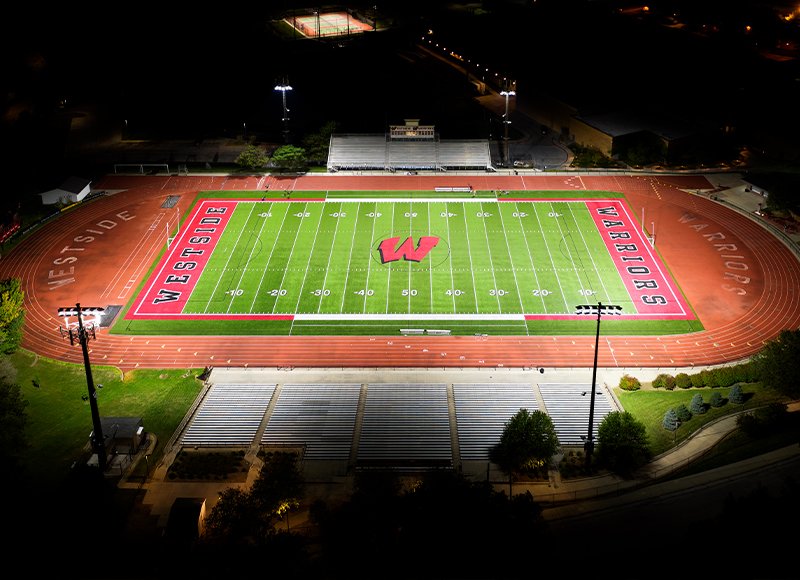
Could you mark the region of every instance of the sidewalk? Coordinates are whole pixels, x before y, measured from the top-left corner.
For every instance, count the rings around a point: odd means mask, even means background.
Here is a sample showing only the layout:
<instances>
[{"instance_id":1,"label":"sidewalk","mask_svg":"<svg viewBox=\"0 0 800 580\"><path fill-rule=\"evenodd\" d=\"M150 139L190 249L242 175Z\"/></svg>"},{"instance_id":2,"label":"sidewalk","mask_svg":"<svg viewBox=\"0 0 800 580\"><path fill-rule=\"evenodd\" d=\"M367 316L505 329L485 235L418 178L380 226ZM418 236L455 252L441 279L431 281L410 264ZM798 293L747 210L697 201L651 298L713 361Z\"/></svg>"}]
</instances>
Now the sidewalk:
<instances>
[{"instance_id":1,"label":"sidewalk","mask_svg":"<svg viewBox=\"0 0 800 580\"><path fill-rule=\"evenodd\" d=\"M610 473L593 477L562 480L556 484L549 482L539 482L530 484L514 483L514 493L531 492L538 502L554 504L545 509L547 517L556 519L578 513L584 513L590 509L604 509L610 505L630 501L625 497L627 493L620 496L620 492L638 492L640 496L663 493L663 489L647 491L658 481L684 468L707 452L729 434L737 429L738 414L732 414L706 425L694 433L683 443L654 458L632 478L625 479ZM755 469L800 453L800 444L790 446L744 461ZM701 473L694 476L692 485L698 485L698 481L706 481L727 476L726 470L720 469ZM800 412L800 400L788 405L788 412ZM673 487L687 486L678 479L670 482ZM594 501L595 508L588 508ZM736 470L743 471L740 465Z\"/></svg>"}]
</instances>

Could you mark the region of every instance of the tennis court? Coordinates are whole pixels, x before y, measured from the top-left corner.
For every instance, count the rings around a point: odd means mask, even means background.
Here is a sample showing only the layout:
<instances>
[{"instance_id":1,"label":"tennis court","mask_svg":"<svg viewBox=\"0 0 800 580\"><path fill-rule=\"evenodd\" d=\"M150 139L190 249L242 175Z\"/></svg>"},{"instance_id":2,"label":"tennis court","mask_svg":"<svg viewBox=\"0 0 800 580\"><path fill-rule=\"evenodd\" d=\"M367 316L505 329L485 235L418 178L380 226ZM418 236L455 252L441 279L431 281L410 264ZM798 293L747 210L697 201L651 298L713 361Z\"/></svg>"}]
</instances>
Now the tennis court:
<instances>
[{"instance_id":1,"label":"tennis court","mask_svg":"<svg viewBox=\"0 0 800 580\"><path fill-rule=\"evenodd\" d=\"M370 25L357 19L346 12L329 12L309 15L295 16L284 20L304 36L312 38L341 36L359 33L373 29Z\"/></svg>"}]
</instances>

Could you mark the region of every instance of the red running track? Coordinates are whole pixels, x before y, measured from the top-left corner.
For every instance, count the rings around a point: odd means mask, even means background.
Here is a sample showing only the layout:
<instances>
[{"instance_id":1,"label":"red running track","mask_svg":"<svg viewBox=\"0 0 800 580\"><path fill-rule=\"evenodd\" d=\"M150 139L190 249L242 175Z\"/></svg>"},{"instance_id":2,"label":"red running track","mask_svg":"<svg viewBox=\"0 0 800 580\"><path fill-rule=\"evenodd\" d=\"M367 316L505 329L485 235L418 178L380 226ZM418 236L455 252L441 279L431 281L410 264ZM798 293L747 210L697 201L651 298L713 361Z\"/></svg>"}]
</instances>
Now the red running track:
<instances>
[{"instance_id":1,"label":"red running track","mask_svg":"<svg viewBox=\"0 0 800 580\"><path fill-rule=\"evenodd\" d=\"M57 308L80 302L82 306L126 305L165 243L168 222L172 229L178 211L161 207L168 195L179 196L179 207L185 210L199 190L290 190L297 191L360 190L431 191L438 186L471 186L477 190L603 190L624 192L636 217L657 226L656 245L706 330L697 333L651 336L601 336L597 364L602 367L692 367L739 361L752 355L783 330L800 328L800 261L787 247L749 217L689 191L713 188L704 176L599 176L589 175L485 176L372 176L310 175L297 178L205 176L107 176L94 186L110 194L71 210L36 231L0 260L0 276L20 278L25 295L26 321L22 346L45 357L81 364L81 349L62 337ZM101 329L89 346L92 363L115 366L124 371L136 368L202 368L206 366L262 367L592 367L595 336L347 336L343 337L249 336L118 336Z\"/></svg>"}]
</instances>

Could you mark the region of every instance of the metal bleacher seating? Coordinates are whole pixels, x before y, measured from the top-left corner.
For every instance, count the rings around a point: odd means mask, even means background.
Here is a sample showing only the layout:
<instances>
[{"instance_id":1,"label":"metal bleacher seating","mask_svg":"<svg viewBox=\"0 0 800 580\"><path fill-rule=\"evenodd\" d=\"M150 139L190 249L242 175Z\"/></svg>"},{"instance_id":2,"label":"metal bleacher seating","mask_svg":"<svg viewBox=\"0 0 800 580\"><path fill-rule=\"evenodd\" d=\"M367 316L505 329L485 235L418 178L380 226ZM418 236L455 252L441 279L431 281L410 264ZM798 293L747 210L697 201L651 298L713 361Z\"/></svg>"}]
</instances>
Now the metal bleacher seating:
<instances>
[{"instance_id":1,"label":"metal bleacher seating","mask_svg":"<svg viewBox=\"0 0 800 580\"><path fill-rule=\"evenodd\" d=\"M208 391L184 432L180 440L183 445L192 446L248 445L253 441L276 387L276 384L214 384Z\"/></svg>"},{"instance_id":2,"label":"metal bleacher seating","mask_svg":"<svg viewBox=\"0 0 800 580\"><path fill-rule=\"evenodd\" d=\"M588 418L590 409L591 393L588 386L583 384L552 384L540 383L539 387L547 412L551 418L562 446L582 446L588 430ZM614 410L606 395L600 388L596 386L594 412L593 416L594 436L597 437L597 428L607 414Z\"/></svg>"},{"instance_id":3,"label":"metal bleacher seating","mask_svg":"<svg viewBox=\"0 0 800 580\"><path fill-rule=\"evenodd\" d=\"M408 463L433 462L450 465L452 458L447 392L446 384L381 384L368 384L358 450L358 462L393 461L400 465Z\"/></svg>"},{"instance_id":4,"label":"metal bleacher seating","mask_svg":"<svg viewBox=\"0 0 800 580\"><path fill-rule=\"evenodd\" d=\"M262 445L296 445L305 447L304 459L345 460L349 458L359 401L361 384L286 384L282 387L261 440Z\"/></svg>"},{"instance_id":5,"label":"metal bleacher seating","mask_svg":"<svg viewBox=\"0 0 800 580\"><path fill-rule=\"evenodd\" d=\"M495 383L493 384L453 384L453 390L460 454L462 460L487 460L491 448L499 442L503 430L507 421L522 408L532 411L538 410L538 404L531 384L511 383Z\"/></svg>"},{"instance_id":6,"label":"metal bleacher seating","mask_svg":"<svg viewBox=\"0 0 800 580\"><path fill-rule=\"evenodd\" d=\"M487 461L491 449L499 440L506 423L519 409L542 410L551 416L561 446L582 446L587 432L591 393L585 384L559 383L456 383L451 385L434 383L308 384L268 384L220 384L211 385L197 405L178 440L182 446L248 446L257 442L262 445L304 447L304 460L355 461L358 468L391 466L400 469L409 467L450 468L456 458L465 461ZM610 396L597 387L593 421L596 436L599 425L608 413L617 408ZM452 397L453 408L449 408L448 389ZM265 430L256 442L261 426Z\"/></svg>"},{"instance_id":7,"label":"metal bleacher seating","mask_svg":"<svg viewBox=\"0 0 800 580\"><path fill-rule=\"evenodd\" d=\"M376 170L380 171L429 170L485 170L491 168L491 156L489 142L484 140L390 140L383 134L337 134L331 136L327 166L330 171L347 170Z\"/></svg>"}]
</instances>

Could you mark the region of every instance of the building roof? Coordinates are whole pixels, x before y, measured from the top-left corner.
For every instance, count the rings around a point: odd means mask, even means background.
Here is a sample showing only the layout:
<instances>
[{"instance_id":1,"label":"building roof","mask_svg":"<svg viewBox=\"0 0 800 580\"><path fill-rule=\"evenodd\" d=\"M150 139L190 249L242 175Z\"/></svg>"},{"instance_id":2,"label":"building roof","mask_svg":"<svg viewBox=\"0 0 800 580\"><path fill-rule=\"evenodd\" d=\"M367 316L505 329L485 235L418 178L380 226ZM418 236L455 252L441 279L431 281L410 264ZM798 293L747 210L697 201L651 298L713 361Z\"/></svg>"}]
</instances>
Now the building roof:
<instances>
[{"instance_id":1,"label":"building roof","mask_svg":"<svg viewBox=\"0 0 800 580\"><path fill-rule=\"evenodd\" d=\"M696 133L696 130L679 121L663 119L654 116L617 112L590 115L577 115L576 118L593 127L613 137L617 137L643 131L648 131L666 140L680 139Z\"/></svg>"}]
</instances>

